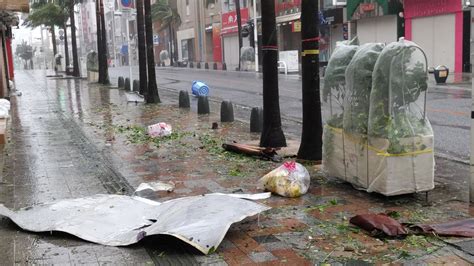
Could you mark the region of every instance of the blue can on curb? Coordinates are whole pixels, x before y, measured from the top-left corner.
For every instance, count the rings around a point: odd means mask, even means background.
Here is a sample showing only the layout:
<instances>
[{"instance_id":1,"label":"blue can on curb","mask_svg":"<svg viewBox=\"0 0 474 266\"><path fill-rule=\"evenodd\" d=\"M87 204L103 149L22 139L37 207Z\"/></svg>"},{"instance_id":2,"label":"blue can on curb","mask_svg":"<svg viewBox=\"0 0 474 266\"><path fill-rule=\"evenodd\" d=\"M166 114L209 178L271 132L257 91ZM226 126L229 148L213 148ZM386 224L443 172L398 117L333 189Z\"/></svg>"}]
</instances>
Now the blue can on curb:
<instances>
[{"instance_id":1,"label":"blue can on curb","mask_svg":"<svg viewBox=\"0 0 474 266\"><path fill-rule=\"evenodd\" d=\"M200 81L194 81L192 84L192 94L196 96L208 96L209 92L209 87L204 83Z\"/></svg>"}]
</instances>

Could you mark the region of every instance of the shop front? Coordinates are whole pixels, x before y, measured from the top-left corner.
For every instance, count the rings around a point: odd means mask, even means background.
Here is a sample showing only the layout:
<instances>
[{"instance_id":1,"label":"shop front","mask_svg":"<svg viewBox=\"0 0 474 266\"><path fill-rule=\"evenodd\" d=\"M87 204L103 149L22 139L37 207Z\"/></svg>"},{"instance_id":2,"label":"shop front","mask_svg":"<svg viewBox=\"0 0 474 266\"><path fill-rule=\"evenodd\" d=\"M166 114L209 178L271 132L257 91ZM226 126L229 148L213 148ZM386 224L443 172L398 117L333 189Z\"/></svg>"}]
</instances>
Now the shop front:
<instances>
[{"instance_id":1,"label":"shop front","mask_svg":"<svg viewBox=\"0 0 474 266\"><path fill-rule=\"evenodd\" d=\"M403 11L403 4L398 0L349 0L347 3L347 17L356 22L356 27L354 36L357 35L361 44L371 42L378 42L387 43L396 41L404 35L403 19L400 15Z\"/></svg>"},{"instance_id":2,"label":"shop front","mask_svg":"<svg viewBox=\"0 0 474 266\"><path fill-rule=\"evenodd\" d=\"M222 14L222 27L221 32L223 48L223 60L226 64L228 69L237 69L239 65L239 42L237 20L237 16L236 11L230 11ZM241 12L241 24L245 25L249 19L249 12L248 8L242 8L240 14ZM249 46L248 38L243 38L243 47Z\"/></svg>"},{"instance_id":3,"label":"shop front","mask_svg":"<svg viewBox=\"0 0 474 266\"><path fill-rule=\"evenodd\" d=\"M405 37L421 46L425 52L428 59L428 67L434 67L441 65L445 65L453 72L457 72L470 71L469 55L466 57L462 54L469 54L469 45L463 45L464 40L469 40L469 30L464 30L464 20L466 16L470 22L470 12L463 12L462 0L404 0L405 9L404 13L405 19Z\"/></svg>"},{"instance_id":4,"label":"shop front","mask_svg":"<svg viewBox=\"0 0 474 266\"><path fill-rule=\"evenodd\" d=\"M337 42L348 40L349 36L348 29L348 25L344 18L344 8L331 8L323 10L319 13L320 23L320 61L323 65L327 63L330 57L336 46Z\"/></svg>"}]
</instances>

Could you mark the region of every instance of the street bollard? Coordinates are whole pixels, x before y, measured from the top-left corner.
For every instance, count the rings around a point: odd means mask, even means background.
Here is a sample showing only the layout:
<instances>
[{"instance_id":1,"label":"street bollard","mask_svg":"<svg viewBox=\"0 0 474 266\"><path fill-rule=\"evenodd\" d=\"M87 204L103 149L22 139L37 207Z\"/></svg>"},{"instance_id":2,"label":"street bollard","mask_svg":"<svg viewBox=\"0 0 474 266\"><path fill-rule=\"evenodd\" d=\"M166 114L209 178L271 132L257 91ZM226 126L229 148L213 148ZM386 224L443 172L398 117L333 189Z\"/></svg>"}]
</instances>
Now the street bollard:
<instances>
[{"instance_id":1,"label":"street bollard","mask_svg":"<svg viewBox=\"0 0 474 266\"><path fill-rule=\"evenodd\" d=\"M209 114L210 112L210 110L208 98L207 96L199 96L198 99L198 104L197 108L198 114Z\"/></svg>"},{"instance_id":2,"label":"street bollard","mask_svg":"<svg viewBox=\"0 0 474 266\"><path fill-rule=\"evenodd\" d=\"M124 86L124 79L121 75L118 79L118 88L123 88Z\"/></svg>"},{"instance_id":3,"label":"street bollard","mask_svg":"<svg viewBox=\"0 0 474 266\"><path fill-rule=\"evenodd\" d=\"M209 65L206 61L205 65L205 69L209 69Z\"/></svg>"},{"instance_id":4,"label":"street bollard","mask_svg":"<svg viewBox=\"0 0 474 266\"><path fill-rule=\"evenodd\" d=\"M234 116L233 105L231 101L223 101L221 104L221 122L233 122L234 120Z\"/></svg>"},{"instance_id":5,"label":"street bollard","mask_svg":"<svg viewBox=\"0 0 474 266\"><path fill-rule=\"evenodd\" d=\"M201 69L201 62L197 62L197 69Z\"/></svg>"},{"instance_id":6,"label":"street bollard","mask_svg":"<svg viewBox=\"0 0 474 266\"><path fill-rule=\"evenodd\" d=\"M217 70L218 68L217 63L214 63L213 66L213 70Z\"/></svg>"},{"instance_id":7,"label":"street bollard","mask_svg":"<svg viewBox=\"0 0 474 266\"><path fill-rule=\"evenodd\" d=\"M190 68L194 68L194 63L192 62L190 62L189 65Z\"/></svg>"},{"instance_id":8,"label":"street bollard","mask_svg":"<svg viewBox=\"0 0 474 266\"><path fill-rule=\"evenodd\" d=\"M258 107L254 107L256 108L252 108L251 112L250 123L250 132L255 132L257 133L262 131L263 125L263 109Z\"/></svg>"},{"instance_id":9,"label":"street bollard","mask_svg":"<svg viewBox=\"0 0 474 266\"><path fill-rule=\"evenodd\" d=\"M226 71L227 69L226 63L223 63L222 68L223 71Z\"/></svg>"},{"instance_id":10,"label":"street bollard","mask_svg":"<svg viewBox=\"0 0 474 266\"><path fill-rule=\"evenodd\" d=\"M130 80L129 78L125 78L124 84L124 88L126 91L130 91Z\"/></svg>"},{"instance_id":11,"label":"street bollard","mask_svg":"<svg viewBox=\"0 0 474 266\"><path fill-rule=\"evenodd\" d=\"M187 91L181 90L179 93L179 108L190 108L190 100L189 95Z\"/></svg>"},{"instance_id":12,"label":"street bollard","mask_svg":"<svg viewBox=\"0 0 474 266\"><path fill-rule=\"evenodd\" d=\"M140 90L140 84L139 80L133 80L133 91L135 92L139 92Z\"/></svg>"}]
</instances>

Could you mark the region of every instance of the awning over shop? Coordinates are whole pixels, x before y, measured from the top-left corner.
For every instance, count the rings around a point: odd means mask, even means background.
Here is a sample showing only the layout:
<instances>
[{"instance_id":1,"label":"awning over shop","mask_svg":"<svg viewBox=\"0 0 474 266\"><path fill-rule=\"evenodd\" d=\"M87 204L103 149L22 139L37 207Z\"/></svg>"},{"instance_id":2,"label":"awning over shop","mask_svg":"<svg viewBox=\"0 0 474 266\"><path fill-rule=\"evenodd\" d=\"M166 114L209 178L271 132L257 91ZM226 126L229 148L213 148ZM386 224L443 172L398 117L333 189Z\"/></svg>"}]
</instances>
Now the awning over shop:
<instances>
[{"instance_id":1,"label":"awning over shop","mask_svg":"<svg viewBox=\"0 0 474 266\"><path fill-rule=\"evenodd\" d=\"M298 20L300 19L301 13L300 12L296 13L282 16L278 16L276 19L276 23L282 23L291 21Z\"/></svg>"},{"instance_id":2,"label":"awning over shop","mask_svg":"<svg viewBox=\"0 0 474 266\"><path fill-rule=\"evenodd\" d=\"M23 12L28 13L29 11L29 1L27 0L0 0L0 10L7 11Z\"/></svg>"}]
</instances>

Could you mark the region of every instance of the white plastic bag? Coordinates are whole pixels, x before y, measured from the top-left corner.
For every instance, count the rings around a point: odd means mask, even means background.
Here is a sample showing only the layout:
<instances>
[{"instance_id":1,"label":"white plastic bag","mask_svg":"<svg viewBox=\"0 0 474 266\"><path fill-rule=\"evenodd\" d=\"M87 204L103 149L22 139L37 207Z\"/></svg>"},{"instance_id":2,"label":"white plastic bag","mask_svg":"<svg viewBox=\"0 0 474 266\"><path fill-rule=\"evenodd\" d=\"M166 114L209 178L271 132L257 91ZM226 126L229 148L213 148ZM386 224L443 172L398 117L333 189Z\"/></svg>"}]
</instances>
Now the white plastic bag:
<instances>
[{"instance_id":1,"label":"white plastic bag","mask_svg":"<svg viewBox=\"0 0 474 266\"><path fill-rule=\"evenodd\" d=\"M161 122L153 125L148 126L148 135L152 137L162 137L166 136L171 135L172 131L172 127L169 124Z\"/></svg>"},{"instance_id":2,"label":"white plastic bag","mask_svg":"<svg viewBox=\"0 0 474 266\"><path fill-rule=\"evenodd\" d=\"M306 168L302 165L293 161L289 161L284 163L284 164L268 173L259 180L261 186L263 186L266 190L277 194L282 196L289 197L299 197L307 192L310 184L310 177L309 173Z\"/></svg>"},{"instance_id":3,"label":"white plastic bag","mask_svg":"<svg viewBox=\"0 0 474 266\"><path fill-rule=\"evenodd\" d=\"M6 99L0 99L0 106L4 107L8 111L10 110L11 106L10 102Z\"/></svg>"}]
</instances>

